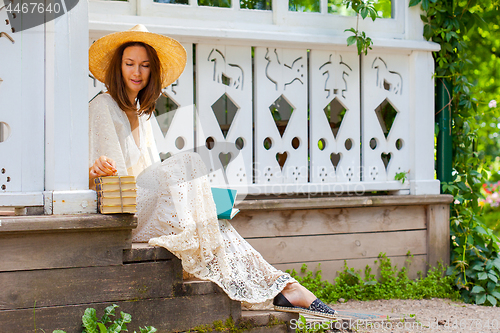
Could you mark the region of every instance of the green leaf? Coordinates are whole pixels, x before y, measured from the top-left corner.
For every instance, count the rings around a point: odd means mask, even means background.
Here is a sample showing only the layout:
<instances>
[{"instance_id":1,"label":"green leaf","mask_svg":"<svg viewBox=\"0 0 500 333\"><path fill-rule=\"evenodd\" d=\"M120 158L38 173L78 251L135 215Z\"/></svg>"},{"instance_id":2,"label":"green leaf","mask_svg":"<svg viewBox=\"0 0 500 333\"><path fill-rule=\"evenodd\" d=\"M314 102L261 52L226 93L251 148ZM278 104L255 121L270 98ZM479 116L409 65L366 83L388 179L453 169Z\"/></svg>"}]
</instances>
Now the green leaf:
<instances>
[{"instance_id":1,"label":"green leaf","mask_svg":"<svg viewBox=\"0 0 500 333\"><path fill-rule=\"evenodd\" d=\"M417 5L422 1L420 0L411 0L409 4L409 7L412 7Z\"/></svg>"},{"instance_id":2,"label":"green leaf","mask_svg":"<svg viewBox=\"0 0 500 333\"><path fill-rule=\"evenodd\" d=\"M495 297L499 300L500 300L500 292L494 291L490 292L491 295Z\"/></svg>"},{"instance_id":3,"label":"green leaf","mask_svg":"<svg viewBox=\"0 0 500 333\"><path fill-rule=\"evenodd\" d=\"M347 46L353 45L356 41L356 36L351 36L347 38Z\"/></svg>"},{"instance_id":4,"label":"green leaf","mask_svg":"<svg viewBox=\"0 0 500 333\"><path fill-rule=\"evenodd\" d=\"M497 300L495 299L496 298L490 295L487 295L487 300L494 306L496 306L497 302Z\"/></svg>"},{"instance_id":5,"label":"green leaf","mask_svg":"<svg viewBox=\"0 0 500 333\"><path fill-rule=\"evenodd\" d=\"M489 279L496 283L498 282L498 279L496 275L492 274L488 274Z\"/></svg>"},{"instance_id":6,"label":"green leaf","mask_svg":"<svg viewBox=\"0 0 500 333\"><path fill-rule=\"evenodd\" d=\"M99 327L100 333L108 333L106 326L102 323L97 323L98 327Z\"/></svg>"},{"instance_id":7,"label":"green leaf","mask_svg":"<svg viewBox=\"0 0 500 333\"><path fill-rule=\"evenodd\" d=\"M65 331L59 330L55 330L51 333L67 333Z\"/></svg>"},{"instance_id":8,"label":"green leaf","mask_svg":"<svg viewBox=\"0 0 500 333\"><path fill-rule=\"evenodd\" d=\"M488 295L484 294L478 294L475 299L475 303L479 305L484 303L486 300L486 296Z\"/></svg>"},{"instance_id":9,"label":"green leaf","mask_svg":"<svg viewBox=\"0 0 500 333\"><path fill-rule=\"evenodd\" d=\"M477 285L475 286L474 286L471 292L472 293L474 294L483 293L485 292L485 289L482 287Z\"/></svg>"},{"instance_id":10,"label":"green leaf","mask_svg":"<svg viewBox=\"0 0 500 333\"><path fill-rule=\"evenodd\" d=\"M121 312L121 318L122 318L124 323L130 323L132 319L132 316L131 315L127 313Z\"/></svg>"}]
</instances>

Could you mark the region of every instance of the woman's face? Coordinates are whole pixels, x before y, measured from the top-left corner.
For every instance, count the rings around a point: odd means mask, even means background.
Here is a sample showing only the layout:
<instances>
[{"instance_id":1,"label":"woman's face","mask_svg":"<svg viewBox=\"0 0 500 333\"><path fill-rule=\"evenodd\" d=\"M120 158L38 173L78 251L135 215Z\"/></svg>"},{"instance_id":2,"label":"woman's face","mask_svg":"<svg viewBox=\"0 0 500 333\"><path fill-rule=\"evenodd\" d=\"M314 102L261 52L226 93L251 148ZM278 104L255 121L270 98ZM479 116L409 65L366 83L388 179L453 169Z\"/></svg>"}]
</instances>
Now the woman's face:
<instances>
[{"instance_id":1,"label":"woman's face","mask_svg":"<svg viewBox=\"0 0 500 333\"><path fill-rule=\"evenodd\" d=\"M131 100L135 100L140 90L147 86L150 75L150 65L146 49L142 46L129 46L123 52L121 69L122 71L122 77L124 81L127 93Z\"/></svg>"}]
</instances>

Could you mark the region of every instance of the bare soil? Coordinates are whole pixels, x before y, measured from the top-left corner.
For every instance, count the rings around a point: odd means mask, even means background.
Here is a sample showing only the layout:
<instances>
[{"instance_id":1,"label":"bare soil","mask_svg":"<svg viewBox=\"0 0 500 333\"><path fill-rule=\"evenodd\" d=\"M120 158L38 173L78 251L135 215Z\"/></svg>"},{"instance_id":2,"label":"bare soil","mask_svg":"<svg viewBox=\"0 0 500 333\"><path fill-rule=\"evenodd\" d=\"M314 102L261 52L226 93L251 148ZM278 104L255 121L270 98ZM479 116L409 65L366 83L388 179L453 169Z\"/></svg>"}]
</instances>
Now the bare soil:
<instances>
[{"instance_id":1,"label":"bare soil","mask_svg":"<svg viewBox=\"0 0 500 333\"><path fill-rule=\"evenodd\" d=\"M447 299L431 299L427 300L387 300L365 301L348 301L344 303L331 304L334 309L386 314L392 317L396 316L400 313L400 318L406 318L403 320L395 321L373 322L371 327L360 327L350 330L354 332L450 332L500 332L500 307L482 306L473 305Z\"/></svg>"}]
</instances>

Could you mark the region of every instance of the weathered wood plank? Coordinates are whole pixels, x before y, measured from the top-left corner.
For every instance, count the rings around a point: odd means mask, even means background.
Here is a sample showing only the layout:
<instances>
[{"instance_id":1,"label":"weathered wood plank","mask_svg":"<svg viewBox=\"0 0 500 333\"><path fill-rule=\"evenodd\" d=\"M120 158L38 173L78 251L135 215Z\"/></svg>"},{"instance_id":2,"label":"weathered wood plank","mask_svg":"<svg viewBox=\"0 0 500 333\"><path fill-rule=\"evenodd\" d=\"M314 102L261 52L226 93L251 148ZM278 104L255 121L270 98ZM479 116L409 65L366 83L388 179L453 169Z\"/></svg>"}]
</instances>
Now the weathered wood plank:
<instances>
[{"instance_id":1,"label":"weathered wood plank","mask_svg":"<svg viewBox=\"0 0 500 333\"><path fill-rule=\"evenodd\" d=\"M240 212L231 222L237 231L245 238L277 236L285 236L352 233L359 232L371 232L405 230L426 229L426 211L424 206L400 206L398 207L377 207L330 209L298 210L284 210L268 211L256 210Z\"/></svg>"},{"instance_id":2,"label":"weathered wood plank","mask_svg":"<svg viewBox=\"0 0 500 333\"><path fill-rule=\"evenodd\" d=\"M97 266L118 265L122 264L123 256L123 249L131 246L131 230L95 231L40 233L26 233L0 234L0 246L2 253L0 260L0 271L9 271L56 268Z\"/></svg>"},{"instance_id":3,"label":"weathered wood plank","mask_svg":"<svg viewBox=\"0 0 500 333\"><path fill-rule=\"evenodd\" d=\"M39 270L29 271L6 272L0 273L0 309L13 309L32 308L34 304L41 307L79 304L95 302L113 302L123 300L134 300L150 298L173 297L173 284L182 283L182 269L179 261L162 261L158 262L141 263L118 266Z\"/></svg>"},{"instance_id":4,"label":"weathered wood plank","mask_svg":"<svg viewBox=\"0 0 500 333\"><path fill-rule=\"evenodd\" d=\"M31 232L46 232L70 230L92 230L125 229L130 230L137 227L137 219L134 215L128 214L115 214L111 215L93 214L80 214L76 215L52 215L30 216L0 216L0 234L15 232L20 232L24 233Z\"/></svg>"},{"instance_id":5,"label":"weathered wood plank","mask_svg":"<svg viewBox=\"0 0 500 333\"><path fill-rule=\"evenodd\" d=\"M158 329L158 332L171 332L186 331L196 326L204 324L210 324L217 320L225 320L231 316L236 322L241 316L241 308L240 303L229 299L226 295L217 293L208 295L185 297L150 299L143 299L134 301L113 302L121 307L118 309L132 315L132 323L127 326L129 332L139 331L139 326L151 325ZM39 331L43 330L47 333L57 329L61 329L68 333L78 333L82 332L81 323L81 318L86 308L91 307L96 308L98 317L102 316L104 307L111 305L110 302L56 307L45 307L37 308L35 313L36 319L36 326ZM34 331L33 325L34 321L33 314L33 308L18 310L0 310L0 332L4 333L19 332L30 332Z\"/></svg>"},{"instance_id":6,"label":"weathered wood plank","mask_svg":"<svg viewBox=\"0 0 500 333\"><path fill-rule=\"evenodd\" d=\"M453 201L452 195L395 195L393 196L363 196L341 197L324 197L284 198L271 199L245 200L237 204L237 208L241 210L269 210L312 209L361 207L374 206L396 206L419 205L448 204Z\"/></svg>"},{"instance_id":7,"label":"weathered wood plank","mask_svg":"<svg viewBox=\"0 0 500 333\"><path fill-rule=\"evenodd\" d=\"M300 263L313 260L317 261L345 259L352 259L372 257L377 257L380 252L384 252L389 256L399 256L406 255L408 251L415 255L427 253L426 230L418 230L416 231L409 231L374 233L366 233L331 235L301 236L291 237L258 238L248 239L248 241L270 264L287 263Z\"/></svg>"},{"instance_id":8,"label":"weathered wood plank","mask_svg":"<svg viewBox=\"0 0 500 333\"><path fill-rule=\"evenodd\" d=\"M449 265L450 261L450 235L449 212L449 205L433 205L428 207L428 227L427 231L428 249L428 256L427 260L430 267L436 267L439 261L446 265Z\"/></svg>"},{"instance_id":9,"label":"weathered wood plank","mask_svg":"<svg viewBox=\"0 0 500 333\"><path fill-rule=\"evenodd\" d=\"M320 264L319 268L321 272L322 279L333 283L339 272L344 269L344 260L332 260L330 261L322 261L306 262L308 270L314 272L318 271L318 264ZM412 279L418 278L418 271L425 273L427 268L426 263L427 255L415 255L410 264L406 263L407 257L403 256L395 257L396 256L389 257L393 266L396 265L399 269L404 266L408 268L408 276ZM374 262L378 258L368 258L364 259L350 259L346 261L349 268L354 268L356 271L361 270L361 277L364 277L364 269L368 264L372 269L371 273L380 277L379 263L375 264ZM277 264L273 266L283 271L295 269L299 276L305 276L301 272L302 263L291 263L287 264Z\"/></svg>"},{"instance_id":10,"label":"weathered wood plank","mask_svg":"<svg viewBox=\"0 0 500 333\"><path fill-rule=\"evenodd\" d=\"M146 243L133 243L131 249L125 249L123 253L123 261L124 263L153 261L168 260L174 259L178 260L173 254L164 248L160 247L156 247L150 246Z\"/></svg>"}]
</instances>

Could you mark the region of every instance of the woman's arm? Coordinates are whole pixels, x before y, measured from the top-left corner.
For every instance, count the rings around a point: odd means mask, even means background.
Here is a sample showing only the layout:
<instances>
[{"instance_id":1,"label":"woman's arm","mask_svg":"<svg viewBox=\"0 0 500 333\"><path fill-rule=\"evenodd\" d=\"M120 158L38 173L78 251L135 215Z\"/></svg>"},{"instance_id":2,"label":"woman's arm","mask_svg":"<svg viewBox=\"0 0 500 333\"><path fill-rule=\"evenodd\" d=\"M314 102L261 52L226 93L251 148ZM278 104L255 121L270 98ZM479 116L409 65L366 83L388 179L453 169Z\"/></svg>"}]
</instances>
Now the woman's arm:
<instances>
[{"instance_id":1,"label":"woman's arm","mask_svg":"<svg viewBox=\"0 0 500 333\"><path fill-rule=\"evenodd\" d=\"M114 160L105 156L100 156L89 169L89 189L95 190L95 184L94 182L95 178L102 176L111 176L117 174L116 164Z\"/></svg>"}]
</instances>

